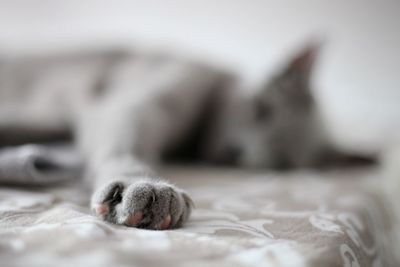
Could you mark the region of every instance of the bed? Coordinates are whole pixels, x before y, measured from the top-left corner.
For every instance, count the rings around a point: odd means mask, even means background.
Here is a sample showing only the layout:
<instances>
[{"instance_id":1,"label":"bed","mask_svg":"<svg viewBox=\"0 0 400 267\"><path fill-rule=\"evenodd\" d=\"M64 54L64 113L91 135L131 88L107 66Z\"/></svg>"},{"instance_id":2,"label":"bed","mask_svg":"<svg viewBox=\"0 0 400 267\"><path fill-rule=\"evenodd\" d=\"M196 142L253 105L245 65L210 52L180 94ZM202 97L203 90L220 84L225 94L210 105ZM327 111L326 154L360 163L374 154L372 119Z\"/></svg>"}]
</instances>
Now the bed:
<instances>
[{"instance_id":1,"label":"bed","mask_svg":"<svg viewBox=\"0 0 400 267\"><path fill-rule=\"evenodd\" d=\"M396 266L390 245L390 232L394 227L389 206L375 185L380 173L373 168L339 170L333 171L300 171L281 173L210 168L205 166L168 166L161 171L169 180L187 190L193 198L196 206L189 222L181 229L162 231L145 230L109 224L95 217L88 207L90 193L84 182L78 178L50 186L34 186L29 188L16 186L0 186L0 252L1 266L219 266L347 266Z\"/></svg>"}]
</instances>

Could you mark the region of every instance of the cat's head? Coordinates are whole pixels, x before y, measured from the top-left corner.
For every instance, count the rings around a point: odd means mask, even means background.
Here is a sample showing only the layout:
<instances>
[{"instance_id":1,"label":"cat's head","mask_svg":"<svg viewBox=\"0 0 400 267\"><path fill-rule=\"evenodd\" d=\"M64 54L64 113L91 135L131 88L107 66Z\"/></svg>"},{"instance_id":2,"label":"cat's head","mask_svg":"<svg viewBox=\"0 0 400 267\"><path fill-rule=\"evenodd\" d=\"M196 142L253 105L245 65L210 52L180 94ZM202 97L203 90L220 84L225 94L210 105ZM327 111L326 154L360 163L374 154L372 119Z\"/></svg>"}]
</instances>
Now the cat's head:
<instances>
[{"instance_id":1,"label":"cat's head","mask_svg":"<svg viewBox=\"0 0 400 267\"><path fill-rule=\"evenodd\" d=\"M312 44L307 46L290 59L284 67L279 71L253 95L244 95L233 93L227 95L218 110L215 122L211 128L210 137L205 154L209 161L252 167L283 168L311 166L317 162L326 145L324 131L319 121L314 98L311 88L311 76L319 45Z\"/></svg>"}]
</instances>

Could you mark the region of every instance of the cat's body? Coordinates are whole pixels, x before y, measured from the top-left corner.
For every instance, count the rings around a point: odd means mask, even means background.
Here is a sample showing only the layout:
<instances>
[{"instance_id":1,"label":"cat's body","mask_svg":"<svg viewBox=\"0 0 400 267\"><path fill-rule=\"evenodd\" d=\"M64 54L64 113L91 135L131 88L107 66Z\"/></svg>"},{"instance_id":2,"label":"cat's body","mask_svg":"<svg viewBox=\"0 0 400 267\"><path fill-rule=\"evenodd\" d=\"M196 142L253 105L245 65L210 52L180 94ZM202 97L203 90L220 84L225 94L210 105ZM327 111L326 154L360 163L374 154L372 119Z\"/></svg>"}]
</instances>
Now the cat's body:
<instances>
[{"instance_id":1,"label":"cat's body","mask_svg":"<svg viewBox=\"0 0 400 267\"><path fill-rule=\"evenodd\" d=\"M240 166L274 168L319 166L325 160L337 156L330 147L324 129L319 120L313 97L309 87L311 69L315 54L315 47L308 47L297 56L277 75L255 94L244 96L236 87L235 76L221 69L163 54L133 54L121 52L92 53L69 56L14 58L0 60L0 140L7 145L35 141L35 136L56 137L71 131L86 162L86 175L93 185L92 207L101 218L114 223L153 229L166 229L180 226L189 216L192 204L188 194L166 182L154 170L156 165L165 157L178 156L209 162L235 164ZM29 141L17 133L29 132Z\"/></svg>"}]
</instances>

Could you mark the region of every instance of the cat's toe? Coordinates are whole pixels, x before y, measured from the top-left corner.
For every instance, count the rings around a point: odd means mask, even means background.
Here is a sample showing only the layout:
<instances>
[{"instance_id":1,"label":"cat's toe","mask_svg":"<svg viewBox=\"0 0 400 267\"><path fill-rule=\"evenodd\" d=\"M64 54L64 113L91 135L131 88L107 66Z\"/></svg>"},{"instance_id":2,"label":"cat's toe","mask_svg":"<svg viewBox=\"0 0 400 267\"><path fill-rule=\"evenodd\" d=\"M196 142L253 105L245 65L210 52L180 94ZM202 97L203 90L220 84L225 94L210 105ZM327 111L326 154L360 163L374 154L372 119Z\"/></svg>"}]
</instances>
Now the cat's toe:
<instances>
[{"instance_id":1,"label":"cat's toe","mask_svg":"<svg viewBox=\"0 0 400 267\"><path fill-rule=\"evenodd\" d=\"M155 229L161 230L168 229L169 225L170 227L171 221L171 215L167 215L167 217L160 222L160 223L156 225Z\"/></svg>"},{"instance_id":2,"label":"cat's toe","mask_svg":"<svg viewBox=\"0 0 400 267\"><path fill-rule=\"evenodd\" d=\"M116 222L117 206L121 203L122 199L122 194L124 190L125 186L122 182L118 181L112 181L100 187L96 190L92 196L91 202L91 206L92 210L96 213L96 215L108 221L112 222Z\"/></svg>"},{"instance_id":3,"label":"cat's toe","mask_svg":"<svg viewBox=\"0 0 400 267\"><path fill-rule=\"evenodd\" d=\"M94 204L94 207L93 208L95 212L98 216L104 216L108 211L108 206L104 204Z\"/></svg>"}]
</instances>

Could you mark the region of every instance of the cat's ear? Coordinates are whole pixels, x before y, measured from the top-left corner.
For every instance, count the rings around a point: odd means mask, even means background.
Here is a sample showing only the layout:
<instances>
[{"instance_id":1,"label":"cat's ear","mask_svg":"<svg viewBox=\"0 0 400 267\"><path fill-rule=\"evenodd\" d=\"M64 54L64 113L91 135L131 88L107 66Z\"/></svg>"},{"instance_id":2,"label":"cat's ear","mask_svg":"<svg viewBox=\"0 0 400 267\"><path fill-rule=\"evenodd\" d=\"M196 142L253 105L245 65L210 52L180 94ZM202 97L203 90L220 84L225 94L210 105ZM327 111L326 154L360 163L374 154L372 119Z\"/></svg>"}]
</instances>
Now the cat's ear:
<instances>
[{"instance_id":1,"label":"cat's ear","mask_svg":"<svg viewBox=\"0 0 400 267\"><path fill-rule=\"evenodd\" d=\"M315 42L309 44L303 48L292 57L284 68L282 72L281 71L282 78L293 79L297 82L309 82L316 59L321 46L322 44Z\"/></svg>"},{"instance_id":2,"label":"cat's ear","mask_svg":"<svg viewBox=\"0 0 400 267\"><path fill-rule=\"evenodd\" d=\"M279 106L283 106L287 109L306 110L306 111L311 110L314 106L314 98L310 88L310 80L318 52L321 46L319 42L313 42L305 46L290 59L276 75L263 86L257 98L256 102L261 102L262 107L270 103L267 110L271 110L271 103L275 103L274 107Z\"/></svg>"},{"instance_id":3,"label":"cat's ear","mask_svg":"<svg viewBox=\"0 0 400 267\"><path fill-rule=\"evenodd\" d=\"M273 80L268 85L265 91L266 95L273 98L278 99L281 104L289 108L297 109L300 108L304 110L308 110L312 108L314 102L313 95L310 89L310 82L313 66L315 63L317 55L320 45L316 43L311 43L295 54Z\"/></svg>"}]
</instances>

